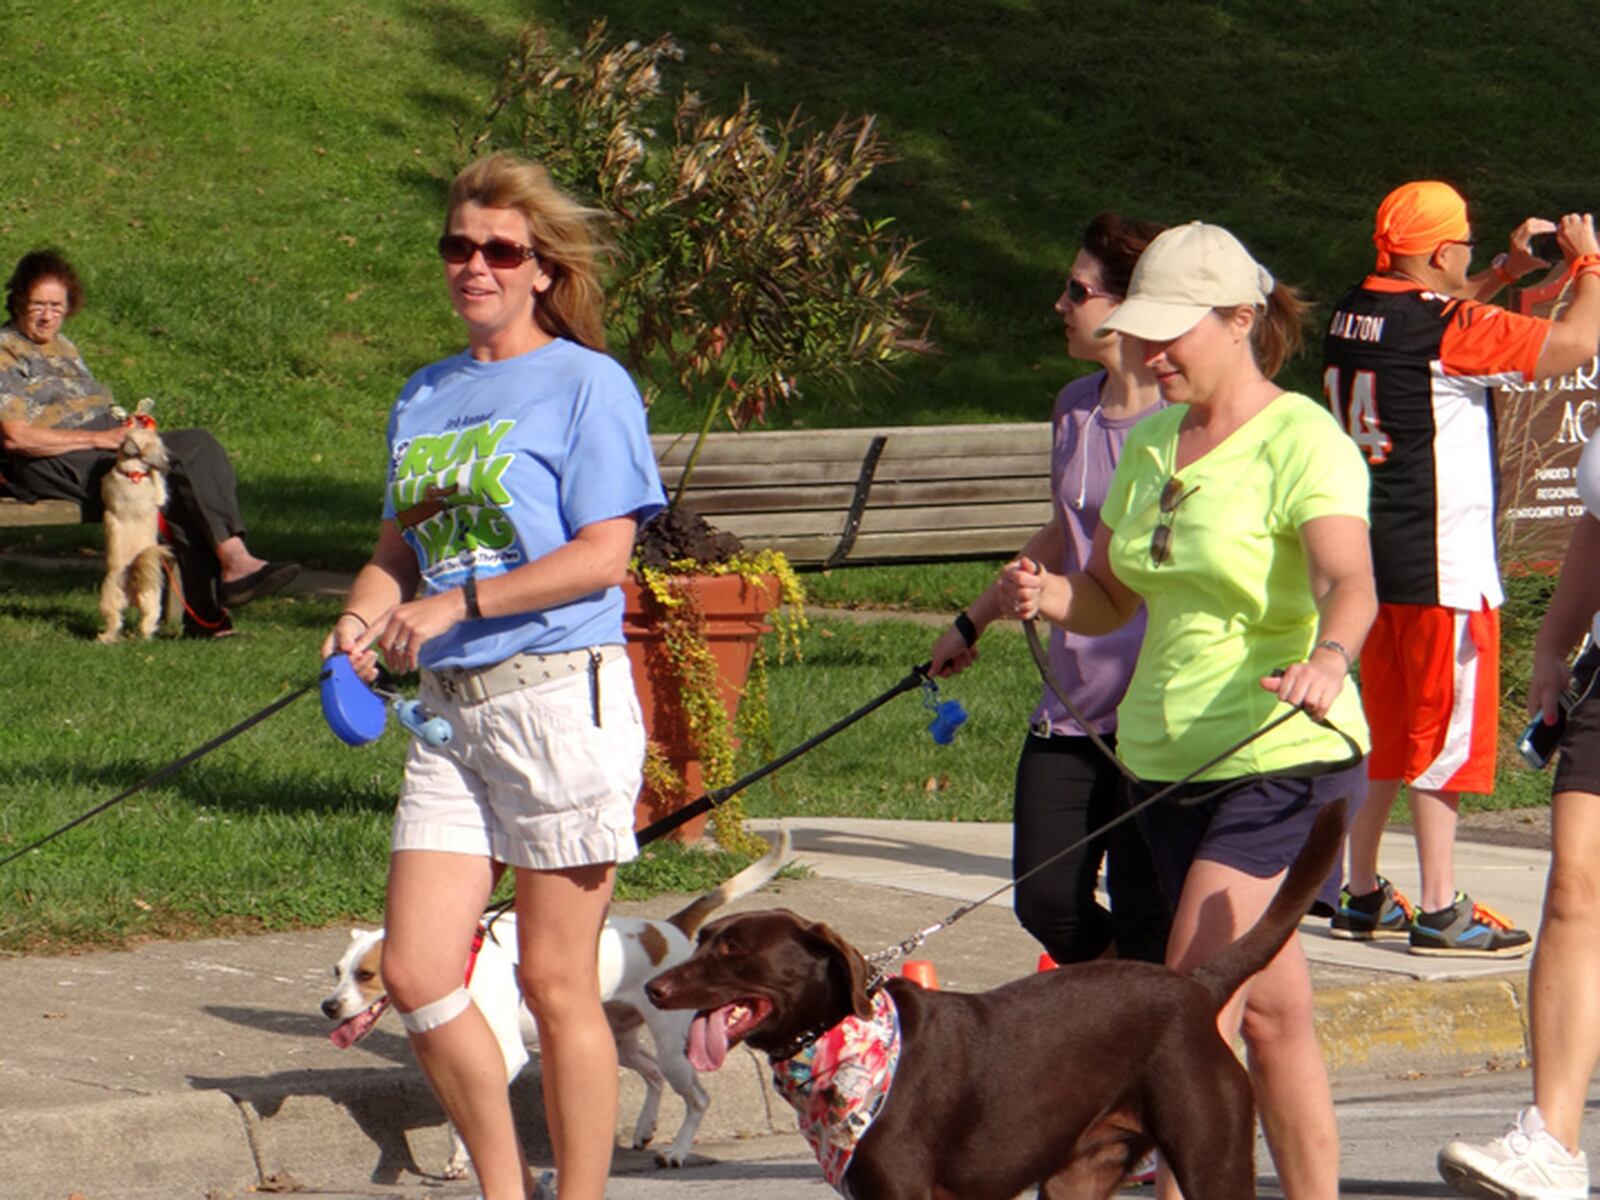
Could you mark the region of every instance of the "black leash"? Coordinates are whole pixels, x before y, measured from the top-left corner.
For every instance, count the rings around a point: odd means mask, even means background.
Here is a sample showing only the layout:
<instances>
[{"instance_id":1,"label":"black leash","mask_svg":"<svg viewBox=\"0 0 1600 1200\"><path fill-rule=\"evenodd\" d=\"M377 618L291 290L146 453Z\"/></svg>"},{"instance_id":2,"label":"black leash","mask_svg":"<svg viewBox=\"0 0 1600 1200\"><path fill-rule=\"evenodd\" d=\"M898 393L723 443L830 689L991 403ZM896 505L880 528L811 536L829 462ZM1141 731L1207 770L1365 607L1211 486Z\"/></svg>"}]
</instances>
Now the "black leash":
<instances>
[{"instance_id":1,"label":"black leash","mask_svg":"<svg viewBox=\"0 0 1600 1200\"><path fill-rule=\"evenodd\" d=\"M0 868L27 854L204 756L263 721L320 684L331 673L325 668L316 677L194 750L160 768L136 784L25 847L0 860Z\"/></svg>"},{"instance_id":2,"label":"black leash","mask_svg":"<svg viewBox=\"0 0 1600 1200\"><path fill-rule=\"evenodd\" d=\"M920 947L930 937L1064 857L1075 852L1149 808L1305 710L1303 704L1296 704L1251 734L1233 744L1179 780L1167 784L1096 829L977 900L959 906L945 918L890 947L864 957L874 973L867 990L881 986L887 976L886 965ZM1034 620L1023 620L1023 628L1036 664L1047 686L1091 740L1132 783L1141 788L1150 786L1122 762L1056 680ZM1329 720L1309 718L1338 734L1351 746L1352 757L1341 762L1317 764L1318 773L1343 769L1358 764L1363 756L1357 743ZM1179 802L1193 805L1240 784L1241 779L1229 779L1213 791Z\"/></svg>"},{"instance_id":3,"label":"black leash","mask_svg":"<svg viewBox=\"0 0 1600 1200\"><path fill-rule=\"evenodd\" d=\"M915 667L892 687L797 746L746 775L710 792L639 831L635 835L636 844L641 847L657 840L696 817L717 807L736 794L771 774L842 731L901 694L923 686L929 681L930 662ZM514 896L496 903L486 910L490 925L514 905Z\"/></svg>"},{"instance_id":4,"label":"black leash","mask_svg":"<svg viewBox=\"0 0 1600 1200\"><path fill-rule=\"evenodd\" d=\"M914 668L894 686L799 745L744 776L710 792L636 833L636 842L641 846L656 840L698 816L715 808L736 794L831 738L899 695L924 685L929 679L930 662Z\"/></svg>"}]
</instances>

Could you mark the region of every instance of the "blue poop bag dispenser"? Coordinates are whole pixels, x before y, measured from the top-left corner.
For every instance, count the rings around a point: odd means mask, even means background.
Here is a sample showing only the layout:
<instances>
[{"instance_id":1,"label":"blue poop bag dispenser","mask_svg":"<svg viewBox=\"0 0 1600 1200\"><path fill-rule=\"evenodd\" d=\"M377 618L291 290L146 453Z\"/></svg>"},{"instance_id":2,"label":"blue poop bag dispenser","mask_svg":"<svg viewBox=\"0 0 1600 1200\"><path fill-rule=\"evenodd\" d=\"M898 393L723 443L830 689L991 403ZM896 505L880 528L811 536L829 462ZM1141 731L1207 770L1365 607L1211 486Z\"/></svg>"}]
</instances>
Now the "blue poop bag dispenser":
<instances>
[{"instance_id":1,"label":"blue poop bag dispenser","mask_svg":"<svg viewBox=\"0 0 1600 1200\"><path fill-rule=\"evenodd\" d=\"M935 714L928 726L928 732L936 744L943 746L951 743L960 727L967 721L968 715L961 703L956 700L940 701L938 685L931 677L923 682L923 707Z\"/></svg>"}]
</instances>

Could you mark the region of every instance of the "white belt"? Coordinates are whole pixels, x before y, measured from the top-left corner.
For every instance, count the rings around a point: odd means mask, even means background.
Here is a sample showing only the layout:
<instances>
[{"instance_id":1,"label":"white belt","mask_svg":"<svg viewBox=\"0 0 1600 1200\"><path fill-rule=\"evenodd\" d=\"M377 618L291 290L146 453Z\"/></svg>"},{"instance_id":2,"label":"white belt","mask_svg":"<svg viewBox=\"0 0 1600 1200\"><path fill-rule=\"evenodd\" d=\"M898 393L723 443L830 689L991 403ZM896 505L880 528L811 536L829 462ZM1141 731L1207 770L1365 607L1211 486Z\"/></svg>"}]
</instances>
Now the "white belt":
<instances>
[{"instance_id":1,"label":"white belt","mask_svg":"<svg viewBox=\"0 0 1600 1200\"><path fill-rule=\"evenodd\" d=\"M465 705L475 705L494 697L587 670L597 671L602 663L615 660L625 653L624 647L615 643L600 646L548 654L521 653L495 664L480 668L445 668L437 670L423 669L421 673L424 683L430 684L446 697Z\"/></svg>"}]
</instances>

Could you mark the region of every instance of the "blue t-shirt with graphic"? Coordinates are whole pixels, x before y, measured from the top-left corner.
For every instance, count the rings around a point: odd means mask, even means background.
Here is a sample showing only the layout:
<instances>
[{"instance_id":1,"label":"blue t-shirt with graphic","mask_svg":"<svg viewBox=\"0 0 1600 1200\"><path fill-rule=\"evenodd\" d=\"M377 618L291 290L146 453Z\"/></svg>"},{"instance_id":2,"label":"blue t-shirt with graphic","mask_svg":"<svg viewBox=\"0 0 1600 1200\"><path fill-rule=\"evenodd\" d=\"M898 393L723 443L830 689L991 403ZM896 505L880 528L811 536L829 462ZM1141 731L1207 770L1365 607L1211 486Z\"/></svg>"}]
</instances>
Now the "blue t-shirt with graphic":
<instances>
[{"instance_id":1,"label":"blue t-shirt with graphic","mask_svg":"<svg viewBox=\"0 0 1600 1200\"><path fill-rule=\"evenodd\" d=\"M535 561L573 539L579 529L599 521L632 515L642 524L664 506L665 496L650 446L642 400L626 371L614 359L560 338L527 354L496 362L480 362L463 353L424 368L409 379L391 413L388 432L390 461L383 516L397 521L418 559L426 595L461 586L470 568L480 580ZM428 668L487 666L521 652L550 653L622 641L622 591L614 586L548 609L477 621L466 620L426 643L420 661Z\"/></svg>"}]
</instances>

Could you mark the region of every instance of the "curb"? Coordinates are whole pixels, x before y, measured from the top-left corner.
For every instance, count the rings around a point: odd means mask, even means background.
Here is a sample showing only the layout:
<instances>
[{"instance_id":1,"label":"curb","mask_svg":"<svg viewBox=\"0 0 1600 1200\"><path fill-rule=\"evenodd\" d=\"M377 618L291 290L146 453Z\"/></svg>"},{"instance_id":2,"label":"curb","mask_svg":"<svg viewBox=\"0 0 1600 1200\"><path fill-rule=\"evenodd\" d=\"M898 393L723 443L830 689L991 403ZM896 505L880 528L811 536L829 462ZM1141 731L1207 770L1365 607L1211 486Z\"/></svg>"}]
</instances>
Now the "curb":
<instances>
[{"instance_id":1,"label":"curb","mask_svg":"<svg viewBox=\"0 0 1600 1200\"><path fill-rule=\"evenodd\" d=\"M1527 977L1525 973L1445 981L1399 982L1345 988L1319 993L1315 998L1317 1032L1331 1077L1342 1076L1443 1074L1527 1066L1531 1053L1527 1012Z\"/></svg>"},{"instance_id":2,"label":"curb","mask_svg":"<svg viewBox=\"0 0 1600 1200\"><path fill-rule=\"evenodd\" d=\"M418 1067L406 1066L376 1071L310 1071L282 1074L256 1085L118 1098L87 1105L0 1115L0 1197L79 1195L101 1200L166 1200L189 1195L217 1200L267 1191L325 1190L361 1181L377 1185L439 1186L451 1148L443 1114ZM700 1077L713 1102L698 1130L697 1143L712 1144L794 1133L791 1109L769 1089L764 1060L746 1049L732 1056L719 1073ZM669 1088L650 1150L631 1151L635 1120L645 1096L638 1076L622 1072L615 1172L656 1170L651 1149L669 1146L684 1109ZM536 1056L511 1086L519 1133L532 1162L548 1164L551 1160Z\"/></svg>"},{"instance_id":3,"label":"curb","mask_svg":"<svg viewBox=\"0 0 1600 1200\"><path fill-rule=\"evenodd\" d=\"M179 1095L122 1097L91 1105L10 1114L0 1120L0 1176L5 1196L55 1197L75 1192L102 1200L120 1196L132 1200L169 1200L180 1195L206 1196L214 1189L245 1191L261 1179L238 1107L225 1095L215 1091Z\"/></svg>"},{"instance_id":4,"label":"curb","mask_svg":"<svg viewBox=\"0 0 1600 1200\"><path fill-rule=\"evenodd\" d=\"M441 1111L415 1065L375 1070L290 1072L256 1083L237 1080L196 1092L120 1098L94 1104L0 1116L0 1191L7 1195L56 1195L69 1190L100 1200L165 1200L184 1195L226 1198L268 1190L338 1188L359 1179L376 1185L445 1186L439 1176L449 1155L449 1142ZM1508 975L1432 982L1399 981L1324 990L1316 996L1317 1033L1334 1083L1352 1083L1377 1075L1464 1074L1527 1063L1526 975ZM721 1071L700 1077L712 1101L696 1140L706 1146L796 1132L792 1110L772 1091L764 1059L744 1048ZM535 1163L550 1161L536 1057L513 1084L513 1101L525 1146ZM644 1093L637 1075L623 1071L619 1112L618 1147L628 1147ZM669 1145L683 1114L682 1104L667 1091L653 1147ZM613 1170L619 1173L655 1170L651 1153L619 1148Z\"/></svg>"}]
</instances>

